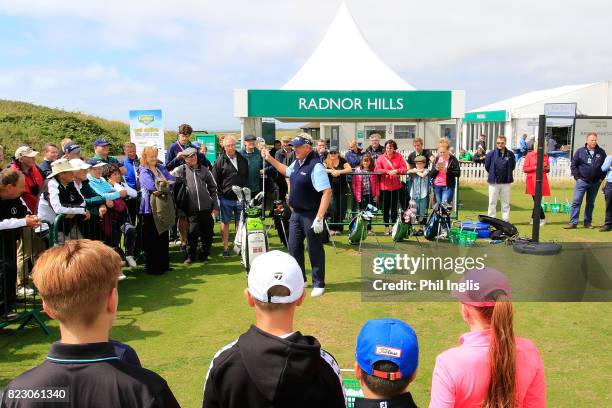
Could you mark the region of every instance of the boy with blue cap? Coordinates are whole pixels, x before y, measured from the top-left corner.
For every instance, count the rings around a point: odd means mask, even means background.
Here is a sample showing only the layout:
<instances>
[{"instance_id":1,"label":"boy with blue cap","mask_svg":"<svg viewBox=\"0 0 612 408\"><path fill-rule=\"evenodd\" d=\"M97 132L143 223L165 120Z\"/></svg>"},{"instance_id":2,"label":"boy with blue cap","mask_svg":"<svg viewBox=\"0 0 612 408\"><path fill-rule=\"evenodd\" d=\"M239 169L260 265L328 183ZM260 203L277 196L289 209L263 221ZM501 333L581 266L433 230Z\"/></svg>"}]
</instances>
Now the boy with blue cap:
<instances>
[{"instance_id":1,"label":"boy with blue cap","mask_svg":"<svg viewBox=\"0 0 612 408\"><path fill-rule=\"evenodd\" d=\"M415 379L418 362L418 342L416 334L410 326L399 319L387 318L371 320L365 323L357 337L355 373L356 377L360 382L364 397L355 399L355 408L380 407L390 408L399 407L417 407L407 387Z\"/></svg>"}]
</instances>

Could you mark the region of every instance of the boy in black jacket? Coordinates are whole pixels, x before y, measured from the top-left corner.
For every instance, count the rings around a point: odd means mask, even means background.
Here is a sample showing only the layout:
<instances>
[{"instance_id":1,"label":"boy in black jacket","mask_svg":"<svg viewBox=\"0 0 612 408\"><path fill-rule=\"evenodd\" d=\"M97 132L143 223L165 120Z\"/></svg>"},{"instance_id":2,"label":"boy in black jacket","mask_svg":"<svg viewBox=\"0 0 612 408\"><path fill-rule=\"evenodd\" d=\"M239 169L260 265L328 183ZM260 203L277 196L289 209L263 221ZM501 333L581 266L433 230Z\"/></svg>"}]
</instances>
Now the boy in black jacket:
<instances>
[{"instance_id":1,"label":"boy in black jacket","mask_svg":"<svg viewBox=\"0 0 612 408\"><path fill-rule=\"evenodd\" d=\"M117 354L114 343L109 341L109 332L115 319L118 304L117 283L121 268L121 258L114 250L99 241L83 240L70 240L59 246L49 249L39 257L33 271L33 279L42 299L44 311L51 317L59 321L61 340L52 345L45 362L15 378L6 388L2 397L1 407L31 407L46 406L96 407L104 408L119 407L178 407L179 405L164 379L152 371L121 361ZM25 395L22 390L30 390Z\"/></svg>"},{"instance_id":2,"label":"boy in black jacket","mask_svg":"<svg viewBox=\"0 0 612 408\"><path fill-rule=\"evenodd\" d=\"M305 336L294 330L293 319L296 307L302 304L305 292L302 272L296 260L289 255L280 251L272 251L259 256L254 260L248 278L248 287L244 292L247 302L256 311L256 324L232 343L222 348L213 358L205 382L203 408L281 407L285 408L300 407L308 408L345 407L345 400L337 362L330 354L321 349L320 343L313 336Z\"/></svg>"}]
</instances>

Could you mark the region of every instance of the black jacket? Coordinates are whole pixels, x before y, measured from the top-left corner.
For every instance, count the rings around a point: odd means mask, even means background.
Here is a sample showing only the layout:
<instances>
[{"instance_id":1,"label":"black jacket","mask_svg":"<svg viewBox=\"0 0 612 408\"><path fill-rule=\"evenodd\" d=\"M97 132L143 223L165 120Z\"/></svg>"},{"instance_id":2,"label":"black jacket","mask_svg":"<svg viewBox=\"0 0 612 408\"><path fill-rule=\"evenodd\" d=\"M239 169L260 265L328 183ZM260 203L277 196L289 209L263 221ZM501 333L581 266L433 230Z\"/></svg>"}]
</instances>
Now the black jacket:
<instances>
[{"instance_id":1,"label":"black jacket","mask_svg":"<svg viewBox=\"0 0 612 408\"><path fill-rule=\"evenodd\" d=\"M9 398L15 395L15 390L47 390L52 387L61 387L67 391L66 403L47 403L43 406L104 408L121 407L180 407L164 379L152 371L123 362L117 357L113 344L109 342L73 345L56 342L52 346L46 361L21 375L8 384L2 397L2 407L42 407L41 400Z\"/></svg>"},{"instance_id":2,"label":"black jacket","mask_svg":"<svg viewBox=\"0 0 612 408\"><path fill-rule=\"evenodd\" d=\"M331 355L321 349L319 342L313 337L296 332L285 339L266 333L252 325L249 330L239 337L237 341L221 349L214 357L206 379L203 404L203 408L241 408L276 407L291 408L306 407L310 408L345 407L344 393L342 387L337 363Z\"/></svg>"},{"instance_id":3,"label":"black jacket","mask_svg":"<svg viewBox=\"0 0 612 408\"><path fill-rule=\"evenodd\" d=\"M186 184L189 197L189 205L188 212L193 213L203 211L207 211L219 208L217 193L217 185L209 169L203 165L200 165L195 169L190 168L187 164L183 164L175 170L176 175L182 179Z\"/></svg>"},{"instance_id":4,"label":"black jacket","mask_svg":"<svg viewBox=\"0 0 612 408\"><path fill-rule=\"evenodd\" d=\"M417 408L417 406L409 392L405 392L395 397L387 399L376 399L356 398L354 406L356 408L378 408L382 407L391 408Z\"/></svg>"},{"instance_id":5,"label":"black jacket","mask_svg":"<svg viewBox=\"0 0 612 408\"><path fill-rule=\"evenodd\" d=\"M456 179L460 177L461 172L459 162L457 158L453 155L449 155L449 161L447 169L447 173L446 182L448 188L454 188L456 184ZM439 156L437 156L434 161L432 170L431 170L430 174L432 181L437 176L439 172L436 168L439 158Z\"/></svg>"},{"instance_id":6,"label":"black jacket","mask_svg":"<svg viewBox=\"0 0 612 408\"><path fill-rule=\"evenodd\" d=\"M240 153L236 152L238 171L234 166L227 155L225 154L220 155L214 163L212 173L217 185L219 196L232 200L238 200L232 190L232 186L236 185L241 187L245 187L247 183L248 173L248 161Z\"/></svg>"},{"instance_id":7,"label":"black jacket","mask_svg":"<svg viewBox=\"0 0 612 408\"><path fill-rule=\"evenodd\" d=\"M590 153L585 146L576 150L571 161L571 173L575 180L579 180L580 179L589 183L601 182L607 174L601 170L601 168L606 158L606 152L600 147L597 145L592 156Z\"/></svg>"}]
</instances>

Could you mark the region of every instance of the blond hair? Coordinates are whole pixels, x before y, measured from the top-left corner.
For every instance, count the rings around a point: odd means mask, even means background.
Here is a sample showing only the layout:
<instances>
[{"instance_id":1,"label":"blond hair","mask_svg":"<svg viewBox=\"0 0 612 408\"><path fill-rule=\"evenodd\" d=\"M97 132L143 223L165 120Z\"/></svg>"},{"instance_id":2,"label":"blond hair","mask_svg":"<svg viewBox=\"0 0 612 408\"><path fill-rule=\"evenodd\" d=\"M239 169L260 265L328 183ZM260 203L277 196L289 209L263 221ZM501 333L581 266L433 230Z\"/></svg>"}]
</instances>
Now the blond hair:
<instances>
[{"instance_id":1,"label":"blond hair","mask_svg":"<svg viewBox=\"0 0 612 408\"><path fill-rule=\"evenodd\" d=\"M36 262L33 271L33 281L39 292L41 297L56 319L65 324L75 323L90 326L96 319L100 313L112 290L116 288L121 269L122 262L120 256L112 249L99 241L83 239L67 241L64 245L52 248L44 252Z\"/></svg>"},{"instance_id":2,"label":"blond hair","mask_svg":"<svg viewBox=\"0 0 612 408\"><path fill-rule=\"evenodd\" d=\"M450 147L450 144L448 138L442 137L444 138L440 138L439 141L438 145L440 146L444 146L448 148Z\"/></svg>"},{"instance_id":3,"label":"blond hair","mask_svg":"<svg viewBox=\"0 0 612 408\"><path fill-rule=\"evenodd\" d=\"M157 147L153 146L146 146L143 150L141 154L141 162L144 166L148 167L148 162L149 156L151 156L157 158L158 152L158 151Z\"/></svg>"}]
</instances>

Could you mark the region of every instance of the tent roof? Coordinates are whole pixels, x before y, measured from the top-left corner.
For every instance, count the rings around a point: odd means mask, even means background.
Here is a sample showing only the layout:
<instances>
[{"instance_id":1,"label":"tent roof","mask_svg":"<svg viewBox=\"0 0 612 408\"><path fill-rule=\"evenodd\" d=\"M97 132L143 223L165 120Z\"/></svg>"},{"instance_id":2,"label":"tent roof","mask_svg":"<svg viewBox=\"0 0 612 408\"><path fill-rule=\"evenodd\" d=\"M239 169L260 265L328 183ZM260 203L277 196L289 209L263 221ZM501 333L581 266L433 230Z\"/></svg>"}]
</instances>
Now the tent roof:
<instances>
[{"instance_id":1,"label":"tent roof","mask_svg":"<svg viewBox=\"0 0 612 408\"><path fill-rule=\"evenodd\" d=\"M390 68L374 53L361 33L347 7L343 1L337 14L320 44L302 67L281 89L286 90L414 90L415 88L400 77Z\"/></svg>"},{"instance_id":2,"label":"tent roof","mask_svg":"<svg viewBox=\"0 0 612 408\"><path fill-rule=\"evenodd\" d=\"M534 91L504 100L469 111L470 112L481 112L505 110L510 111L538 103L544 102L550 99L571 93L572 92L595 85L593 82L589 84L575 85L564 86L545 90Z\"/></svg>"}]
</instances>

